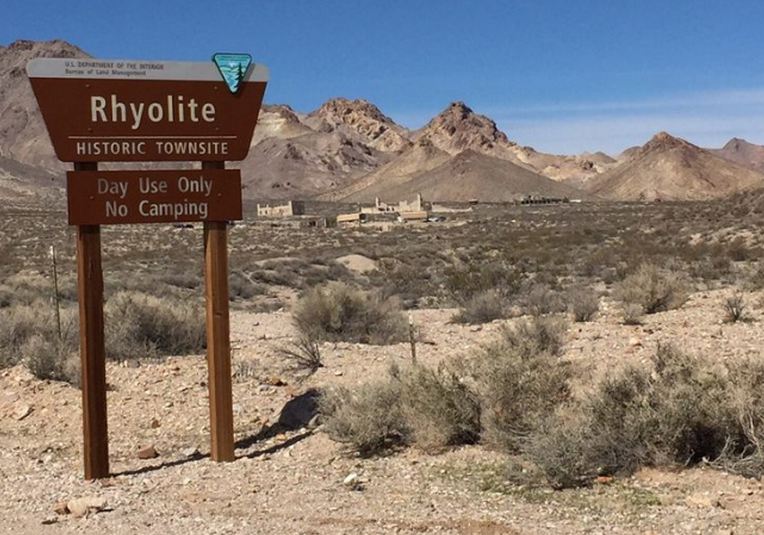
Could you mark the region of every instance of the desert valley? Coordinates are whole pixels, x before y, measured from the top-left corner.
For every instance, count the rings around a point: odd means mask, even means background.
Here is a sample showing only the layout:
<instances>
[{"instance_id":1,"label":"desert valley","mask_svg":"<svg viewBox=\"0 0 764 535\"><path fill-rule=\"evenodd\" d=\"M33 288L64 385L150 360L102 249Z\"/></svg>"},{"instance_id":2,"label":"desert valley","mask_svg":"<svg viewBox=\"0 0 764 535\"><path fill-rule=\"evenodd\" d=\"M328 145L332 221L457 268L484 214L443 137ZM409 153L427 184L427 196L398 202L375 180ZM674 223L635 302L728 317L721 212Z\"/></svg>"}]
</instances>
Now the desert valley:
<instances>
[{"instance_id":1,"label":"desert valley","mask_svg":"<svg viewBox=\"0 0 764 535\"><path fill-rule=\"evenodd\" d=\"M308 113L280 103L263 105L247 159L230 167L241 169L245 217L229 226L231 323L236 461L218 464L210 459L201 225L195 224L105 225L103 243L111 477L83 481L75 229L66 224L65 164L56 159L25 70L34 57L80 58L88 54L67 41L18 41L0 47L0 476L1 533L102 533L452 533L480 535L542 533L758 533L764 520L764 362L762 354L764 303L764 147L735 137L722 147L703 147L663 131L620 153L547 154L525 145L464 102L453 101L421 128L409 131L367 100L336 97Z\"/></svg>"}]
</instances>

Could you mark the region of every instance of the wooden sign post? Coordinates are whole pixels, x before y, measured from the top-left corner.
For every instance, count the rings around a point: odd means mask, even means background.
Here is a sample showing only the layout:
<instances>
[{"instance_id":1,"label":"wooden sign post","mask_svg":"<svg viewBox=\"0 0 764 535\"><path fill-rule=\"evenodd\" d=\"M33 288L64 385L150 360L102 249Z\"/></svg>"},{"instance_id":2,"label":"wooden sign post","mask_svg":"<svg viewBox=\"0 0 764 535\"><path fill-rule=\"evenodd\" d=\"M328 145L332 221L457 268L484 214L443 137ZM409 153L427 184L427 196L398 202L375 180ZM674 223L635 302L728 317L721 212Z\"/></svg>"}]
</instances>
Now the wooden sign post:
<instances>
[{"instance_id":1,"label":"wooden sign post","mask_svg":"<svg viewBox=\"0 0 764 535\"><path fill-rule=\"evenodd\" d=\"M63 161L74 162L74 171L67 173L68 220L77 227L77 257L85 479L95 479L109 476L107 409L100 225L109 224L204 221L204 258L211 443L211 458L216 461L234 461L234 447L230 347L227 235L227 222L242 218L241 179L239 170L225 170L225 161L244 159L248 152L269 74L263 65L251 65L247 55L215 55L215 63L201 63L79 59L34 59L26 68L56 154ZM97 161L200 161L202 170L163 170L99 171Z\"/></svg>"}]
</instances>

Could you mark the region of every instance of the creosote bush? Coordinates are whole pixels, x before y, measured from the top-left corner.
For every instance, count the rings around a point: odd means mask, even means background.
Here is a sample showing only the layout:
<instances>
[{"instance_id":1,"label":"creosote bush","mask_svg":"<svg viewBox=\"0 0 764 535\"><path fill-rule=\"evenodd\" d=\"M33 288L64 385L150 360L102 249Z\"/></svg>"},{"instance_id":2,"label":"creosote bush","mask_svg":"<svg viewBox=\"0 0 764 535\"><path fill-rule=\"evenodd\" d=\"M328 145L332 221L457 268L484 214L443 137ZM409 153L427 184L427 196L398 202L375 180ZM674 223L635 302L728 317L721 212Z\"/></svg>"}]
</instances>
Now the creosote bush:
<instances>
[{"instance_id":1,"label":"creosote bush","mask_svg":"<svg viewBox=\"0 0 764 535\"><path fill-rule=\"evenodd\" d=\"M522 273L513 266L499 261L491 262L471 262L461 266L446 269L444 273L445 279L445 288L452 300L458 303L464 303L477 294L491 290L501 293L506 297L511 295L517 291L522 280Z\"/></svg>"},{"instance_id":2,"label":"creosote bush","mask_svg":"<svg viewBox=\"0 0 764 535\"><path fill-rule=\"evenodd\" d=\"M642 323L642 319L644 312L643 308L640 304L634 303L623 303L621 310L623 323L626 325L639 325Z\"/></svg>"},{"instance_id":3,"label":"creosote bush","mask_svg":"<svg viewBox=\"0 0 764 535\"><path fill-rule=\"evenodd\" d=\"M555 408L568 399L571 370L567 363L560 359L566 328L565 321L553 316L520 321L513 326L504 329L499 340L485 347L476 360L474 373L482 407L482 423L485 440L515 454L519 449L525 436L541 424Z\"/></svg>"},{"instance_id":4,"label":"creosote bush","mask_svg":"<svg viewBox=\"0 0 764 535\"><path fill-rule=\"evenodd\" d=\"M410 368L402 369L392 367L386 379L351 390L343 387L330 390L321 397L320 407L324 428L331 438L339 442L347 443L352 449L364 456L382 453L392 448L414 444L423 449L433 451L449 446L476 442L480 435L480 407L476 394L462 379L453 367L441 366L435 370L414 363Z\"/></svg>"},{"instance_id":5,"label":"creosote bush","mask_svg":"<svg viewBox=\"0 0 764 535\"><path fill-rule=\"evenodd\" d=\"M591 288L577 287L568 291L568 308L573 317L576 322L588 322L592 320L599 310L600 304L598 294Z\"/></svg>"},{"instance_id":6,"label":"creosote bush","mask_svg":"<svg viewBox=\"0 0 764 535\"><path fill-rule=\"evenodd\" d=\"M616 289L616 296L625 305L640 305L644 314L651 314L678 308L687 301L689 293L689 285L684 276L673 272L663 271L653 264L643 263L635 272L627 276Z\"/></svg>"},{"instance_id":7,"label":"creosote bush","mask_svg":"<svg viewBox=\"0 0 764 535\"><path fill-rule=\"evenodd\" d=\"M405 424L400 402L401 386L400 381L388 379L364 385L360 388L351 389L344 387L337 387L323 393L319 400L319 407L325 432L334 440L345 444L363 456L370 456L407 442L409 437L409 430Z\"/></svg>"},{"instance_id":8,"label":"creosote bush","mask_svg":"<svg viewBox=\"0 0 764 535\"><path fill-rule=\"evenodd\" d=\"M452 366L444 365L434 369L419 365L414 365L408 370L397 373L401 384L401 402L403 417L410 434L411 441L421 448L430 451L437 450L447 446L476 443L480 436L480 406L477 394L467 385Z\"/></svg>"},{"instance_id":9,"label":"creosote bush","mask_svg":"<svg viewBox=\"0 0 764 535\"><path fill-rule=\"evenodd\" d=\"M454 315L453 320L458 323L478 324L485 323L498 319L502 319L508 317L509 313L509 302L504 294L494 289L481 291L473 295L466 300L458 313Z\"/></svg>"},{"instance_id":10,"label":"creosote bush","mask_svg":"<svg viewBox=\"0 0 764 535\"><path fill-rule=\"evenodd\" d=\"M51 339L39 334L34 334L23 343L20 349L20 354L24 363L33 375L39 379L65 381L77 387L80 383L80 371L78 350L74 344L55 338Z\"/></svg>"},{"instance_id":11,"label":"creosote bush","mask_svg":"<svg viewBox=\"0 0 764 535\"><path fill-rule=\"evenodd\" d=\"M14 305L0 309L0 369L20 363L24 363L36 377L43 379L65 380L76 383L79 379L68 361L70 355L78 350L77 323L77 311L70 307L61 309L62 336L59 340L54 311L50 305L41 301L37 301L30 305Z\"/></svg>"},{"instance_id":12,"label":"creosote bush","mask_svg":"<svg viewBox=\"0 0 764 535\"><path fill-rule=\"evenodd\" d=\"M204 348L206 338L204 310L192 301L167 298L161 299L138 292L119 292L108 300L105 306L106 351L110 358L121 359L200 353Z\"/></svg>"},{"instance_id":13,"label":"creosote bush","mask_svg":"<svg viewBox=\"0 0 764 535\"><path fill-rule=\"evenodd\" d=\"M540 316L548 314L563 312L565 307L560 295L547 284L543 283L533 283L523 290L522 302L526 313L535 316Z\"/></svg>"},{"instance_id":14,"label":"creosote bush","mask_svg":"<svg viewBox=\"0 0 764 535\"><path fill-rule=\"evenodd\" d=\"M726 369L707 360L690 357L669 346L660 346L654 358L652 370L629 367L603 381L592 395L575 406L570 406L535 431L523 448L545 473L553 486L564 487L586 484L596 475L629 474L644 465L665 465L682 466L703 462L710 462L741 473L761 475L764 471L764 455L760 449L760 439L764 437L763 408L757 389L764 385L764 365L748 363Z\"/></svg>"},{"instance_id":15,"label":"creosote bush","mask_svg":"<svg viewBox=\"0 0 764 535\"><path fill-rule=\"evenodd\" d=\"M503 448L516 451L520 440L550 412L568 397L568 367L559 359L565 324L556 318L548 317L519 323L515 327L506 329L500 340L484 349L472 365L459 365L455 362L447 362L434 369L418 364L401 369L393 368L385 380L362 386L356 389L338 388L324 394L321 407L325 429L331 438L347 444L361 455L377 454L394 447L412 444L429 451L460 444L470 444L484 438Z\"/></svg>"},{"instance_id":16,"label":"creosote bush","mask_svg":"<svg viewBox=\"0 0 764 535\"><path fill-rule=\"evenodd\" d=\"M293 312L293 320L300 333L318 341L341 341L382 345L407 340L408 324L401 310L400 302L394 298L383 299L377 292L368 293L339 282L333 282L323 286L312 289L300 298Z\"/></svg>"}]
</instances>

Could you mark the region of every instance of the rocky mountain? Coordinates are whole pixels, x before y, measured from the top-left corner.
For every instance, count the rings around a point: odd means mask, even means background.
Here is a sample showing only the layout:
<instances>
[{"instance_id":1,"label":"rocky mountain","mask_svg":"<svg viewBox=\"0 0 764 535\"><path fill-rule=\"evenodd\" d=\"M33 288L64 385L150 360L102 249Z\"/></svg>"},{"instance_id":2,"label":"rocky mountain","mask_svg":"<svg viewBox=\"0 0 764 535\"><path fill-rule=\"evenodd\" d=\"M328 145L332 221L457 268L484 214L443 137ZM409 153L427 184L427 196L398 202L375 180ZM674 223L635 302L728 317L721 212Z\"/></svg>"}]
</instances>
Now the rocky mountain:
<instances>
[{"instance_id":1,"label":"rocky mountain","mask_svg":"<svg viewBox=\"0 0 764 535\"><path fill-rule=\"evenodd\" d=\"M407 131L381 112L376 106L362 99L351 100L344 98L335 98L329 100L305 118L304 122L314 130L321 132L350 131L360 136L370 147L383 152L398 152L411 145Z\"/></svg>"},{"instance_id":2,"label":"rocky mountain","mask_svg":"<svg viewBox=\"0 0 764 535\"><path fill-rule=\"evenodd\" d=\"M453 102L419 130L412 132L394 122L372 103L359 99L333 98L305 115L285 105L263 105L248 158L238 165L242 170L246 198L266 199L315 197L334 200L371 200L378 194L390 199L390 195L408 196L416 192L445 196L440 200L487 199L515 199L518 195L581 196L572 186L612 199L689 199L717 197L759 184L764 166L764 148L735 138L722 149L707 151L662 133L643 147L630 148L615 160L602 152L568 156L547 154L512 141L489 117L476 113L463 102ZM60 192L66 166L56 159L24 69L27 62L36 57L88 57L81 49L62 41L37 42L20 40L0 49L0 177L0 196L34 198L47 189Z\"/></svg>"},{"instance_id":3,"label":"rocky mountain","mask_svg":"<svg viewBox=\"0 0 764 535\"><path fill-rule=\"evenodd\" d=\"M412 135L414 140L428 142L433 146L449 154L454 155L468 149L491 156L509 160L516 160L516 144L510 141L504 132L499 129L494 121L483 115L476 114L464 102L458 101L452 103L424 127Z\"/></svg>"},{"instance_id":4,"label":"rocky mountain","mask_svg":"<svg viewBox=\"0 0 764 535\"><path fill-rule=\"evenodd\" d=\"M764 186L764 175L722 158L684 140L661 132L615 168L591 180L586 186L589 192L606 199L631 201L676 200L703 200L724 197L739 191Z\"/></svg>"},{"instance_id":5,"label":"rocky mountain","mask_svg":"<svg viewBox=\"0 0 764 535\"><path fill-rule=\"evenodd\" d=\"M342 131L326 133L309 130L305 133L291 138L267 137L251 148L247 159L240 164L245 198L274 199L312 196L343 185L362 175L370 172L388 161L391 156L370 147L357 138Z\"/></svg>"},{"instance_id":6,"label":"rocky mountain","mask_svg":"<svg viewBox=\"0 0 764 535\"><path fill-rule=\"evenodd\" d=\"M18 40L6 47L0 46L0 134L0 156L20 163L50 171L62 171L65 167L55 157L25 70L28 61L37 57L86 57L85 52L75 46L60 40L41 42Z\"/></svg>"},{"instance_id":7,"label":"rocky mountain","mask_svg":"<svg viewBox=\"0 0 764 535\"><path fill-rule=\"evenodd\" d=\"M404 198L417 192L406 190L406 184L419 174L435 168L449 160L451 156L446 152L436 147L428 139L420 138L396 158L386 164L343 187L333 189L320 195L318 199L327 201L370 202L377 196L387 197L391 189L402 189Z\"/></svg>"},{"instance_id":8,"label":"rocky mountain","mask_svg":"<svg viewBox=\"0 0 764 535\"><path fill-rule=\"evenodd\" d=\"M252 139L251 146L255 146L264 139L272 138L281 139L291 139L314 131L303 123L303 119L293 109L287 105L263 105L260 111L256 128Z\"/></svg>"},{"instance_id":9,"label":"rocky mountain","mask_svg":"<svg viewBox=\"0 0 764 535\"><path fill-rule=\"evenodd\" d=\"M711 152L723 158L760 172L764 172L764 146L754 144L739 138L733 138L720 149L710 149Z\"/></svg>"},{"instance_id":10,"label":"rocky mountain","mask_svg":"<svg viewBox=\"0 0 764 535\"><path fill-rule=\"evenodd\" d=\"M347 202L371 202L376 197L391 201L400 200L420 192L427 200L462 202L475 199L484 202L508 202L532 195L537 196L579 198L586 195L576 189L552 180L511 162L490 156L472 149L467 149L450 158L444 151L431 147L432 153L428 161L432 165L438 162L443 162L427 170L404 173L387 173L385 167L379 170L380 176L372 180L361 179L357 184L362 186L337 199ZM418 146L420 151L427 149L427 144ZM398 166L398 162L392 162L389 167ZM418 144L428 141L419 139Z\"/></svg>"}]
</instances>

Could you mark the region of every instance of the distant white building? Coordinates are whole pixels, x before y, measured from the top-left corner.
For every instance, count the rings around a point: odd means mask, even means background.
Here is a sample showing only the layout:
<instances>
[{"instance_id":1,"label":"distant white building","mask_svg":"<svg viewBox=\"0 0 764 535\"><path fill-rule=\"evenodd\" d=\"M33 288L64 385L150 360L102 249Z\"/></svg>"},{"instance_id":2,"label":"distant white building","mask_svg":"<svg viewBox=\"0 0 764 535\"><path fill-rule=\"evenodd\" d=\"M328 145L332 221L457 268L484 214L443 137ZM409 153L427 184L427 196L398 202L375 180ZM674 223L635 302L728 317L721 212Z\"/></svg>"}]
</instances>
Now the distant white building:
<instances>
[{"instance_id":1,"label":"distant white building","mask_svg":"<svg viewBox=\"0 0 764 535\"><path fill-rule=\"evenodd\" d=\"M257 203L257 215L260 217L285 217L301 215L305 215L305 203L302 201L290 201L280 204L273 204L267 203L263 204Z\"/></svg>"},{"instance_id":2,"label":"distant white building","mask_svg":"<svg viewBox=\"0 0 764 535\"><path fill-rule=\"evenodd\" d=\"M372 207L365 207L361 208L361 212L370 214L379 213L393 213L416 212L420 212L424 210L424 202L421 194L417 194L413 200L405 200L401 201L396 204L389 204L380 200L379 197L375 198L375 205Z\"/></svg>"}]
</instances>

